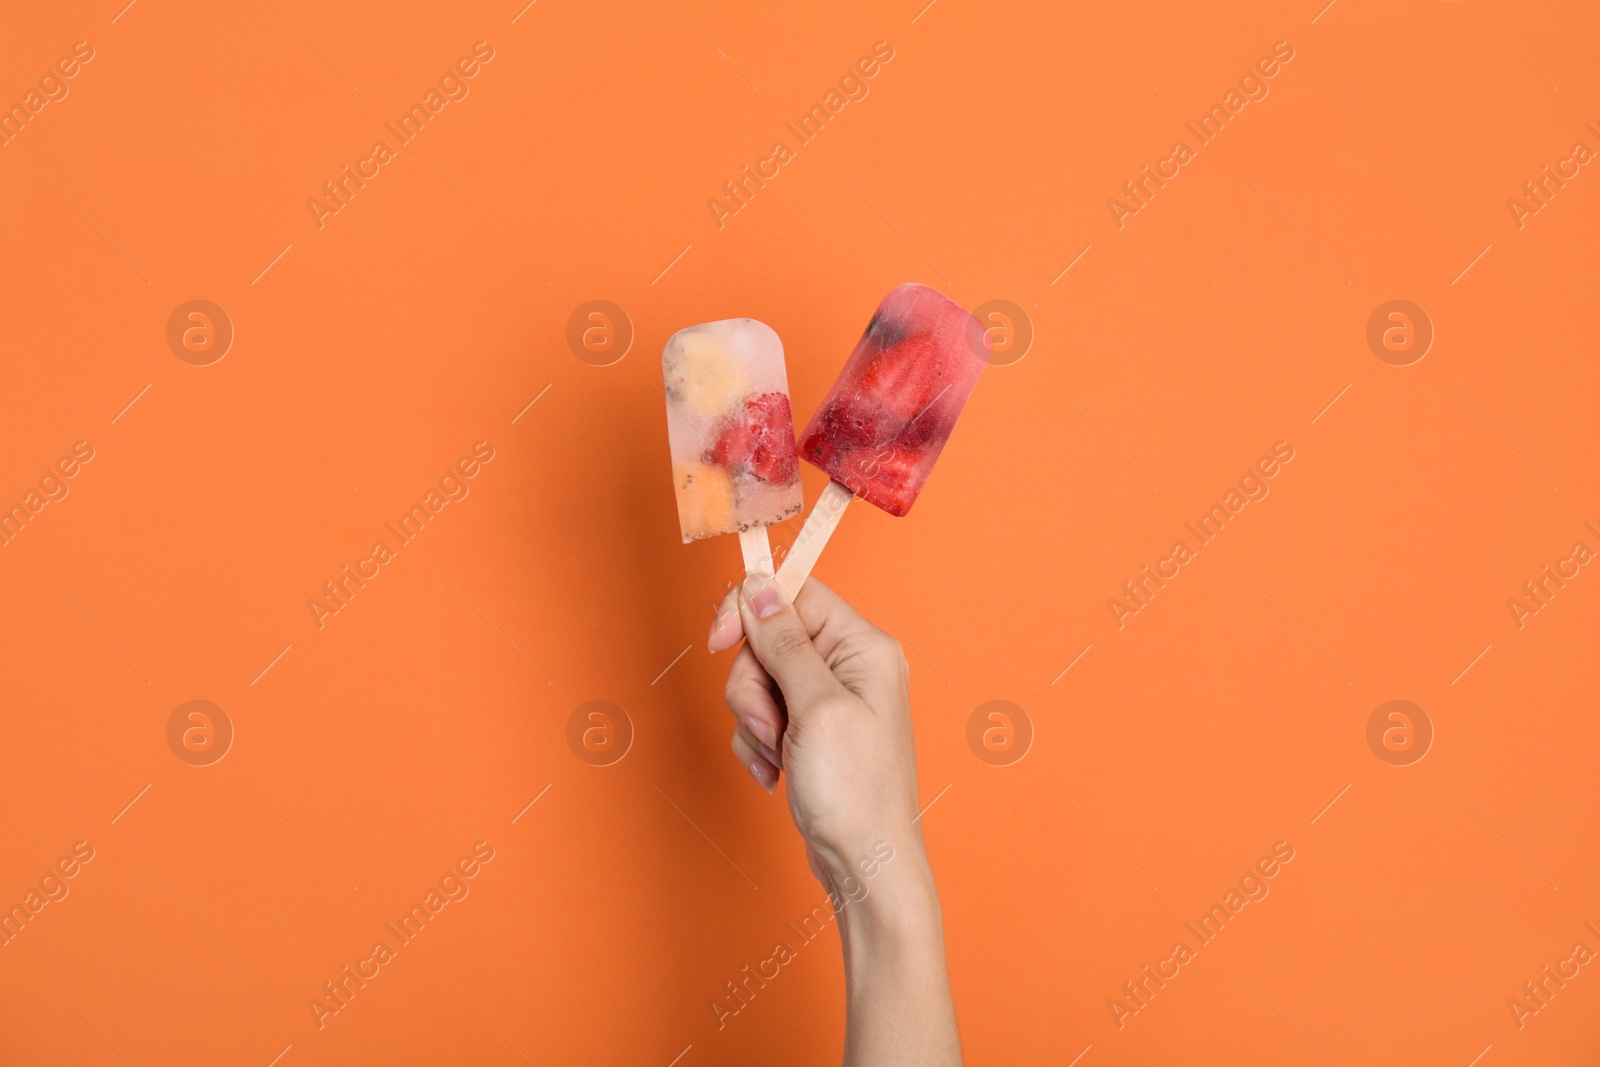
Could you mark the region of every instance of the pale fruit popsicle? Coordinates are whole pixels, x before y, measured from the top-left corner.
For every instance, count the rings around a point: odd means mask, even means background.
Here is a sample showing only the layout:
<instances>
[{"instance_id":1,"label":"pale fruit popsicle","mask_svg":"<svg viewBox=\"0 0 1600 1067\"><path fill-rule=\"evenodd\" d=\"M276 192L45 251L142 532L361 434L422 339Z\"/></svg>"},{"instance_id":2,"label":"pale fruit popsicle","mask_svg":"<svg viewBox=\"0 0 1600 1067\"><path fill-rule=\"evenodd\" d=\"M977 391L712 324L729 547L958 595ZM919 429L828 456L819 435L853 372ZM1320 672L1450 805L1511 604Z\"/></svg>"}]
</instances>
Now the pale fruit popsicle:
<instances>
[{"instance_id":1,"label":"pale fruit popsicle","mask_svg":"<svg viewBox=\"0 0 1600 1067\"><path fill-rule=\"evenodd\" d=\"M904 516L915 502L989 358L983 328L971 314L932 287L907 283L890 292L882 301L830 393L810 419L801 437L800 455L861 498L896 516Z\"/></svg>"},{"instance_id":2,"label":"pale fruit popsicle","mask_svg":"<svg viewBox=\"0 0 1600 1067\"><path fill-rule=\"evenodd\" d=\"M818 499L777 574L777 582L791 599L799 592L850 500L857 495L895 516L904 516L915 502L991 354L987 333L975 317L932 287L907 283L890 292L882 301L832 389L808 423L798 446L802 457L828 474L831 480Z\"/></svg>"},{"instance_id":3,"label":"pale fruit popsicle","mask_svg":"<svg viewBox=\"0 0 1600 1067\"><path fill-rule=\"evenodd\" d=\"M740 318L702 324L679 331L666 344L662 359L674 483L683 542L735 532L757 531L799 513L803 502L781 339L770 327L754 319Z\"/></svg>"}]
</instances>

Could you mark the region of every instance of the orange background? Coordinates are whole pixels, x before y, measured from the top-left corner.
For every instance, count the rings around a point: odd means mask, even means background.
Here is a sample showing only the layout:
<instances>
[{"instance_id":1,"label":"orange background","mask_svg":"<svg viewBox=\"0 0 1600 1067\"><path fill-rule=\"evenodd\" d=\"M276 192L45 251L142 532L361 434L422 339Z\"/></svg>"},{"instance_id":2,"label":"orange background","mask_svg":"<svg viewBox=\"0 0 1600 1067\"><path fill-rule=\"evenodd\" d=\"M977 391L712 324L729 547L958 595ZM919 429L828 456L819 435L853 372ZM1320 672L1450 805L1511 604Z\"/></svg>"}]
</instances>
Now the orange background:
<instances>
[{"instance_id":1,"label":"orange background","mask_svg":"<svg viewBox=\"0 0 1600 1067\"><path fill-rule=\"evenodd\" d=\"M1600 12L1582 3L1022 4L750 5L709 3L210 4L115 0L14 9L0 38L0 101L18 100L80 39L96 54L1 154L5 387L0 397L0 502L10 507L78 440L96 455L0 554L5 615L0 902L19 901L81 839L96 855L0 954L0 1062L77 1064L818 1063L838 1056L844 988L835 934L810 946L720 1032L708 1005L822 899L785 810L728 757L722 659L702 649L713 603L740 569L734 539L678 543L657 353L683 325L748 314L783 337L797 417L816 407L883 293L909 279L935 284L968 307L1003 298L1027 310L1037 337L1024 359L988 370L922 499L907 519L853 507L816 572L908 646L928 844L941 886L956 1006L972 1063L1579 1064L1600 1054L1600 965L1590 964L1520 1030L1506 1002L1600 924L1595 643L1600 581L1589 565L1519 630L1506 602L1600 523L1593 316L1600 177L1591 163L1520 230L1505 202L1600 123ZM1227 529L1120 630L1106 604L1278 440L1296 455ZM1279 840L1296 850L1270 888L1120 1030L1106 1005ZM469 488L320 630L306 604L480 440L496 452ZM479 840L496 850L470 887L319 1031L308 1003ZM1106 205L1279 40L1295 50L1268 88L1120 230ZM895 52L855 101L720 230L707 203L880 40ZM318 227L306 204L481 39L495 57L345 208ZM1437 335L1420 363L1391 367L1366 346L1367 316L1395 297L1424 307ZM1418 703L1437 734L1421 763L1387 766L1366 745L1367 718L1391 698ZM621 305L637 333L624 359L596 367L567 348L568 315L591 298ZM165 341L172 310L200 297L223 307L237 336L219 363L190 366ZM624 707L636 737L619 763L589 766L566 744L567 718L589 699ZM237 733L221 762L192 767L167 746L168 717L195 698L221 706ZM1021 762L992 767L967 747L967 719L994 698L1020 705L1036 736Z\"/></svg>"}]
</instances>

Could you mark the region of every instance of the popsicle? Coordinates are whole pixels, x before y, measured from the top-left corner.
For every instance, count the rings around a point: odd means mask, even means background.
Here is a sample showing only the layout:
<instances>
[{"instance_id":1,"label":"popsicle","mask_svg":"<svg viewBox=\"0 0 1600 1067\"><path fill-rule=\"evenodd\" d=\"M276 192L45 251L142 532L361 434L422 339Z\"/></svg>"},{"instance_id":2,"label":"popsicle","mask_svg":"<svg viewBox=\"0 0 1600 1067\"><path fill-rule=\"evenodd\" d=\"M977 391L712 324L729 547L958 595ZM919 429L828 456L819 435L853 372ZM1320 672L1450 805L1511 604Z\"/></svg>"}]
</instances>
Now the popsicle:
<instances>
[{"instance_id":1,"label":"popsicle","mask_svg":"<svg viewBox=\"0 0 1600 1067\"><path fill-rule=\"evenodd\" d=\"M799 455L831 478L775 577L790 599L797 594L851 499L858 496L895 516L905 516L916 500L990 357L987 333L975 317L936 289L920 284L904 284L885 296L833 387L800 436Z\"/></svg>"},{"instance_id":2,"label":"popsicle","mask_svg":"<svg viewBox=\"0 0 1600 1067\"><path fill-rule=\"evenodd\" d=\"M799 513L803 502L782 343L771 327L747 317L700 324L677 332L665 345L662 362L673 476L683 542L738 532L747 573L774 574L766 527Z\"/></svg>"}]
</instances>

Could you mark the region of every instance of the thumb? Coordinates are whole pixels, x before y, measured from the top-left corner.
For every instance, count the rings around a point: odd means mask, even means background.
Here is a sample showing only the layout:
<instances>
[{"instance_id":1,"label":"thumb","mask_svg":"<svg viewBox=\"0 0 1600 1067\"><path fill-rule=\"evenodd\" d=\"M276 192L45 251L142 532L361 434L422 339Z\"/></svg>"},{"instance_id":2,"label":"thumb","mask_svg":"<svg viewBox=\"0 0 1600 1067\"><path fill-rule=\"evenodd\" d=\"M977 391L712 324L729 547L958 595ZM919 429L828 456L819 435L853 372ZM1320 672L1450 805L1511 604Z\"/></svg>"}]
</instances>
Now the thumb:
<instances>
[{"instance_id":1,"label":"thumb","mask_svg":"<svg viewBox=\"0 0 1600 1067\"><path fill-rule=\"evenodd\" d=\"M757 659L781 689L790 710L805 709L839 689L840 684L818 652L801 618L772 577L756 574L746 578L739 591L739 609L748 642Z\"/></svg>"}]
</instances>

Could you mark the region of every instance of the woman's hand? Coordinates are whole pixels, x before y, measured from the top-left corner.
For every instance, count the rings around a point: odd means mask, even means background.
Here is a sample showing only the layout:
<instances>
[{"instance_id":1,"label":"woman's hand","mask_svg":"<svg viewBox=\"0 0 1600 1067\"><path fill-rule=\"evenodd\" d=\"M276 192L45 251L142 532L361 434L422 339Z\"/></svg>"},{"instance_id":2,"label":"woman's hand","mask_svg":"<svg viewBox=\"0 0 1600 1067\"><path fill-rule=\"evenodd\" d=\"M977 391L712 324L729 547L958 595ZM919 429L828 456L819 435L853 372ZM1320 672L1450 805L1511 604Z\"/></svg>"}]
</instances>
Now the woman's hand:
<instances>
[{"instance_id":1,"label":"woman's hand","mask_svg":"<svg viewBox=\"0 0 1600 1067\"><path fill-rule=\"evenodd\" d=\"M946 973L938 899L917 819L916 767L909 703L909 670L899 644L813 578L790 605L772 578L752 576L724 602L712 631L712 648L740 628L749 640L734 659L724 694L737 722L731 746L742 764L770 794L785 774L790 811L804 840L812 870L827 889L839 919L849 989L845 1063L960 1063L960 1051Z\"/></svg>"},{"instance_id":2,"label":"woman's hand","mask_svg":"<svg viewBox=\"0 0 1600 1067\"><path fill-rule=\"evenodd\" d=\"M750 640L734 659L724 694L738 724L732 744L741 761L770 793L780 771L788 774L788 800L797 827L810 848L829 870L847 872L882 839L906 847L917 811L915 760L909 708L908 667L897 642L861 617L835 593L812 580L792 606L784 602L777 584L769 579L752 578L734 594Z\"/></svg>"}]
</instances>

